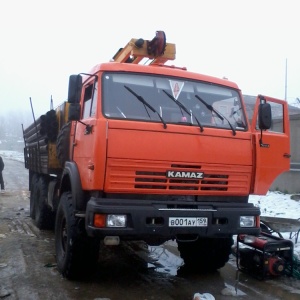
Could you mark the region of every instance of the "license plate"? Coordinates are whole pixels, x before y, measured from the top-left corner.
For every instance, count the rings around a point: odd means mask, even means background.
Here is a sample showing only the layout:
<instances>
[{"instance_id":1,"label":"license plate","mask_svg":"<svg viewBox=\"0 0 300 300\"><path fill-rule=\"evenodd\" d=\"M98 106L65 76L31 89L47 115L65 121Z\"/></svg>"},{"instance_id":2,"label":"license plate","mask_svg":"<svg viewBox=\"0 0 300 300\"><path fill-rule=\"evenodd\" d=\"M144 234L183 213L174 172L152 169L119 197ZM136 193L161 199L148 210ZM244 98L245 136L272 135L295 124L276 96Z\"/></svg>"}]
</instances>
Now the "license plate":
<instances>
[{"instance_id":1,"label":"license plate","mask_svg":"<svg viewBox=\"0 0 300 300\"><path fill-rule=\"evenodd\" d=\"M208 218L204 217L170 217L169 220L169 227L206 227L208 224Z\"/></svg>"}]
</instances>

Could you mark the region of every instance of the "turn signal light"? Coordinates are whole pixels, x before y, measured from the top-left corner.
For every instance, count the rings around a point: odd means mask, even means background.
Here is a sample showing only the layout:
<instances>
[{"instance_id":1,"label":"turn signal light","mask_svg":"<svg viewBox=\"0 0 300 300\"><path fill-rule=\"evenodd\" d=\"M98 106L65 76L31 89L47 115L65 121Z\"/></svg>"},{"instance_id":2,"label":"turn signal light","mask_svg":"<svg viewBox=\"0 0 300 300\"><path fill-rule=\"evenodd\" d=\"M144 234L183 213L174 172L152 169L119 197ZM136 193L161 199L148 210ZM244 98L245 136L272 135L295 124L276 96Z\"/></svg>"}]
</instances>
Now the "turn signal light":
<instances>
[{"instance_id":1,"label":"turn signal light","mask_svg":"<svg viewBox=\"0 0 300 300\"><path fill-rule=\"evenodd\" d=\"M100 228L106 227L106 219L107 215L103 214L95 214L94 217L94 226Z\"/></svg>"}]
</instances>

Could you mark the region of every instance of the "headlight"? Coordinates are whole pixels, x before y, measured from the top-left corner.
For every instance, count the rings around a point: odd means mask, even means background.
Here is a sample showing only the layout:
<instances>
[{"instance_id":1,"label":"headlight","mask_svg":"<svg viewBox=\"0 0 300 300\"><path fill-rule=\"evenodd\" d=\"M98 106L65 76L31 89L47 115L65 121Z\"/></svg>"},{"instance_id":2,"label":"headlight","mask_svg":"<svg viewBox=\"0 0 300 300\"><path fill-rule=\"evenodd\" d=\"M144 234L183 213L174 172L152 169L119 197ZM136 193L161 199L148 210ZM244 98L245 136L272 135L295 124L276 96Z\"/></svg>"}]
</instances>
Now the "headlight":
<instances>
[{"instance_id":1,"label":"headlight","mask_svg":"<svg viewBox=\"0 0 300 300\"><path fill-rule=\"evenodd\" d=\"M255 221L255 216L240 216L240 227L254 227L256 226Z\"/></svg>"},{"instance_id":2,"label":"headlight","mask_svg":"<svg viewBox=\"0 0 300 300\"><path fill-rule=\"evenodd\" d=\"M106 221L107 227L126 227L127 221L127 216L125 215L107 215L107 219Z\"/></svg>"}]
</instances>

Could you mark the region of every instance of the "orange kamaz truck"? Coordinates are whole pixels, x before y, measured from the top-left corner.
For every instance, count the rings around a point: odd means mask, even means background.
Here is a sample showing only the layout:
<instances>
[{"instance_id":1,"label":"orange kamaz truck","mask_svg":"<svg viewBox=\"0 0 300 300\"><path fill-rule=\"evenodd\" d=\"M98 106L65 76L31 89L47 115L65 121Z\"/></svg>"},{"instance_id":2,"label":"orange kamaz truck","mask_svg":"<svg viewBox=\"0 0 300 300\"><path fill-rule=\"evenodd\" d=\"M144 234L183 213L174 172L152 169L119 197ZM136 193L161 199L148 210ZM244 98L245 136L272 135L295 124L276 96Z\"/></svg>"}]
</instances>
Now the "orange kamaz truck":
<instances>
[{"instance_id":1,"label":"orange kamaz truck","mask_svg":"<svg viewBox=\"0 0 300 300\"><path fill-rule=\"evenodd\" d=\"M92 270L98 260L100 245L116 246L125 241L143 241L151 245L159 245L169 240L175 240L182 258L187 266L200 266L201 271L221 268L228 261L235 234L256 235L260 234L260 209L247 202L250 194L265 194L276 177L290 168L290 145L288 107L286 102L259 94L255 105L246 107L241 91L237 84L226 80L191 72L168 63L176 58L175 44L167 43L165 32L157 31L153 40L131 39L124 48L120 48L109 62L98 64L88 72L69 76L68 100L36 119L24 132L25 148L25 166L29 171L30 213L38 228L55 228L55 245L58 270L67 278L74 278Z\"/></svg>"}]
</instances>

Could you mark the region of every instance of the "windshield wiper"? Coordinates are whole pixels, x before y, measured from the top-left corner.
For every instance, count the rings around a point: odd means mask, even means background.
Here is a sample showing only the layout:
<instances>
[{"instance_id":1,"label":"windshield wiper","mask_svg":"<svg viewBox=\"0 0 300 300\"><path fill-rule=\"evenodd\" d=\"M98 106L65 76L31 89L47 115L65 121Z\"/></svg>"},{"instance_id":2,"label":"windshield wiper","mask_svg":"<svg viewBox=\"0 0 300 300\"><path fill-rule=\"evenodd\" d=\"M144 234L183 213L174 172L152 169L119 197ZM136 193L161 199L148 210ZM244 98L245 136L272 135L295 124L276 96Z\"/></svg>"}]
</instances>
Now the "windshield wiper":
<instances>
[{"instance_id":1,"label":"windshield wiper","mask_svg":"<svg viewBox=\"0 0 300 300\"><path fill-rule=\"evenodd\" d=\"M192 117L192 112L187 109L181 102L175 99L175 97L174 97L166 91L164 90L162 91L172 100L182 109L188 114ZM200 128L201 133L202 132L204 131L203 127L200 123L196 117L195 115L194 117L197 123Z\"/></svg>"},{"instance_id":2,"label":"windshield wiper","mask_svg":"<svg viewBox=\"0 0 300 300\"><path fill-rule=\"evenodd\" d=\"M236 132L234 128L230 122L226 117L222 115L211 105L210 105L197 95L194 96L200 101L200 102L206 106L206 108L212 112L214 112L223 122L225 118L226 122L227 121L232 131L234 136L236 135Z\"/></svg>"},{"instance_id":3,"label":"windshield wiper","mask_svg":"<svg viewBox=\"0 0 300 300\"><path fill-rule=\"evenodd\" d=\"M194 96L201 102L201 103L205 105L205 106L209 111L214 112L223 122L224 118L218 111L216 111L212 105L210 105L197 95Z\"/></svg>"},{"instance_id":4,"label":"windshield wiper","mask_svg":"<svg viewBox=\"0 0 300 300\"><path fill-rule=\"evenodd\" d=\"M136 93L130 88L128 86L124 85L125 88L131 93L142 103L155 113L157 113L157 114L162 122L164 126L164 130L165 129L167 128L167 124L166 123L155 108L150 105L144 98ZM146 108L145 108L149 117L150 118L151 118Z\"/></svg>"}]
</instances>

